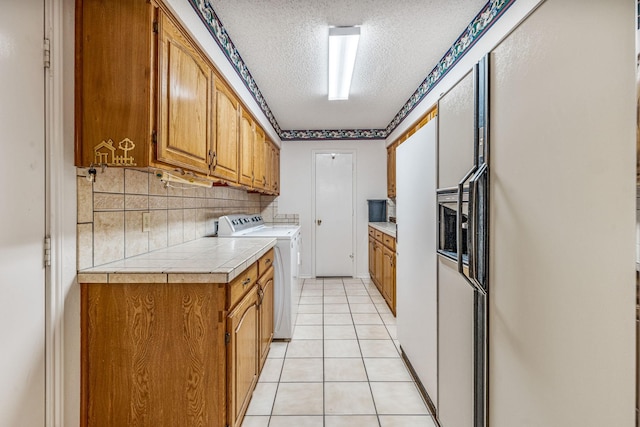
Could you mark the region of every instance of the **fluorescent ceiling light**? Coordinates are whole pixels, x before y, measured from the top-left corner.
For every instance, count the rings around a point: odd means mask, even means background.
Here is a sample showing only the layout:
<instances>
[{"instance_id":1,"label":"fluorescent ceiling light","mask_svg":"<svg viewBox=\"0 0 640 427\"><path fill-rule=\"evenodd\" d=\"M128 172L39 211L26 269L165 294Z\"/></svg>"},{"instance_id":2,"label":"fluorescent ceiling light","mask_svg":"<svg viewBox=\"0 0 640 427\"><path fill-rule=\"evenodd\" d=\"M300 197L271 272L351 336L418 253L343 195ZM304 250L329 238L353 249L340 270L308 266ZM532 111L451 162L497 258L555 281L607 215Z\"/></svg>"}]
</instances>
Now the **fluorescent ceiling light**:
<instances>
[{"instance_id":1,"label":"fluorescent ceiling light","mask_svg":"<svg viewBox=\"0 0 640 427\"><path fill-rule=\"evenodd\" d=\"M360 34L360 27L331 27L329 30L329 53L328 100L344 100L348 99L355 61Z\"/></svg>"}]
</instances>

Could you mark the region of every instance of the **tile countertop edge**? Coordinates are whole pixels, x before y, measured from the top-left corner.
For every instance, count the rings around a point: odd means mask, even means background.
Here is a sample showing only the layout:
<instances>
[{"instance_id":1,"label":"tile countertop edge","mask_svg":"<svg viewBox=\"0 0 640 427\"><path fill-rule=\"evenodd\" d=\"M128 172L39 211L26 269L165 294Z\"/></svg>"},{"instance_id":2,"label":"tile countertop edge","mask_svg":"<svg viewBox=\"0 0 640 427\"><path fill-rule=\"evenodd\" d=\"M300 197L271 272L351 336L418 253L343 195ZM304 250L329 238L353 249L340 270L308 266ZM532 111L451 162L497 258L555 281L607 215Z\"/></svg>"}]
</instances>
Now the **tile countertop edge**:
<instances>
[{"instance_id":1,"label":"tile countertop edge","mask_svg":"<svg viewBox=\"0 0 640 427\"><path fill-rule=\"evenodd\" d=\"M395 238L396 236L396 223L388 222L369 222L368 225L378 230Z\"/></svg>"},{"instance_id":2,"label":"tile countertop edge","mask_svg":"<svg viewBox=\"0 0 640 427\"><path fill-rule=\"evenodd\" d=\"M202 251L220 248L224 249L223 254L203 262L203 267L193 267L193 260L180 256L173 260L167 260L165 267L146 267L135 266L138 260L142 266L147 260L153 259L154 251L138 256L125 259L130 267L122 267L122 260L78 271L77 276L77 283L228 283L244 271L276 245L277 240L273 238L238 239L229 237L221 238L207 237L167 248L161 249L164 258L173 251L177 254L183 254L184 249L193 245L202 246Z\"/></svg>"}]
</instances>

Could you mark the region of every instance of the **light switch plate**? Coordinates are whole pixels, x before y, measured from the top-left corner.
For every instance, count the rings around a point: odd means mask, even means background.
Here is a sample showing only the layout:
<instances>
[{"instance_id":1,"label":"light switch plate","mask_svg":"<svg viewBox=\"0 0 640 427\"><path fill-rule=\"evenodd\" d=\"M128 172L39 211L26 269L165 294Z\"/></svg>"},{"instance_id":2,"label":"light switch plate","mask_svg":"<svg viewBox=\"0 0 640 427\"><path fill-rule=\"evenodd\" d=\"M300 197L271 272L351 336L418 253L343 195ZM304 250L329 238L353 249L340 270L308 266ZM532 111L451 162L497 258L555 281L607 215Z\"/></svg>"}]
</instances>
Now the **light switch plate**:
<instances>
[{"instance_id":1,"label":"light switch plate","mask_svg":"<svg viewBox=\"0 0 640 427\"><path fill-rule=\"evenodd\" d=\"M148 212L143 212L142 215L142 232L149 232L150 230L150 213Z\"/></svg>"}]
</instances>

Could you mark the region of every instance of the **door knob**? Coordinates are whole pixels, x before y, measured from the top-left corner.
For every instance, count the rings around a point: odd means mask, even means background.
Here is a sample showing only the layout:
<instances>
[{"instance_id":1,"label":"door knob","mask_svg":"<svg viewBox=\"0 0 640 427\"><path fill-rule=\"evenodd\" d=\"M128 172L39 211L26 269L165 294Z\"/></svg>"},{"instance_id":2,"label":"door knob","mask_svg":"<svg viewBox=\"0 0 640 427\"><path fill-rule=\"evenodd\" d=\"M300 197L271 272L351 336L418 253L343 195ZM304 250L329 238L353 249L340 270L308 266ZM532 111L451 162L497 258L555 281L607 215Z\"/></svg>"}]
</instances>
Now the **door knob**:
<instances>
[{"instance_id":1,"label":"door knob","mask_svg":"<svg viewBox=\"0 0 640 427\"><path fill-rule=\"evenodd\" d=\"M322 222L322 220L318 219L317 221L317 225L320 226Z\"/></svg>"}]
</instances>

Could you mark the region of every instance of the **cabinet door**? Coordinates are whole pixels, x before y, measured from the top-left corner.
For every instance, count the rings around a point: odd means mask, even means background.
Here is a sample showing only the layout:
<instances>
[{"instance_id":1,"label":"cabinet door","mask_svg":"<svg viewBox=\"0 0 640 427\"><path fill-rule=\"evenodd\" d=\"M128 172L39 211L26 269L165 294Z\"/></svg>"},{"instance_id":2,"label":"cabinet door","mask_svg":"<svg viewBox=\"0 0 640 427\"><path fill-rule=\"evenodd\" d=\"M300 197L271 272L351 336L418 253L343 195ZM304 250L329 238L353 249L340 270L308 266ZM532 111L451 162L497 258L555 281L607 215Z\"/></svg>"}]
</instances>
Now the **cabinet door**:
<instances>
[{"instance_id":1,"label":"cabinet door","mask_svg":"<svg viewBox=\"0 0 640 427\"><path fill-rule=\"evenodd\" d=\"M274 149L273 170L272 169L273 177L273 186L275 195L279 195L280 191L279 189L280 173L280 149L274 145Z\"/></svg>"},{"instance_id":2,"label":"cabinet door","mask_svg":"<svg viewBox=\"0 0 640 427\"><path fill-rule=\"evenodd\" d=\"M172 165L208 174L209 167L212 133L212 84L213 72L208 63L184 34L166 15L160 14L160 24L159 119L159 131L157 149L157 160Z\"/></svg>"},{"instance_id":3,"label":"cabinet door","mask_svg":"<svg viewBox=\"0 0 640 427\"><path fill-rule=\"evenodd\" d=\"M368 258L369 264L369 273L372 279L375 277L375 240L371 237L369 237L369 245Z\"/></svg>"},{"instance_id":4,"label":"cabinet door","mask_svg":"<svg viewBox=\"0 0 640 427\"><path fill-rule=\"evenodd\" d=\"M393 313L395 314L395 255L393 251L386 247L383 247L382 284L383 296Z\"/></svg>"},{"instance_id":5,"label":"cabinet door","mask_svg":"<svg viewBox=\"0 0 640 427\"><path fill-rule=\"evenodd\" d=\"M107 164L115 166L148 166L152 133L152 116L155 120L155 109L151 100L156 96L152 77L155 71L155 47L157 39L152 26L157 8L152 2L138 1L110 1L85 0L77 2L75 84L75 165L87 167L91 164Z\"/></svg>"},{"instance_id":6,"label":"cabinet door","mask_svg":"<svg viewBox=\"0 0 640 427\"><path fill-rule=\"evenodd\" d=\"M229 401L229 427L239 427L249 404L258 376L258 310L257 289L255 285L251 290L228 316L228 332L229 391L228 397Z\"/></svg>"},{"instance_id":7,"label":"cabinet door","mask_svg":"<svg viewBox=\"0 0 640 427\"><path fill-rule=\"evenodd\" d=\"M82 284L81 289L81 343L82 397L80 426L89 427L120 426L219 426L225 425L226 362L225 325L219 314L225 309L225 295L221 288L212 284L167 284L149 283L143 284L127 283L114 286L107 284Z\"/></svg>"},{"instance_id":8,"label":"cabinet door","mask_svg":"<svg viewBox=\"0 0 640 427\"><path fill-rule=\"evenodd\" d=\"M396 194L396 177L395 179L396 171L396 153L397 143L394 143L387 148L387 192L389 198L394 198Z\"/></svg>"},{"instance_id":9,"label":"cabinet door","mask_svg":"<svg viewBox=\"0 0 640 427\"><path fill-rule=\"evenodd\" d=\"M272 194L272 175L273 151L271 140L265 139L265 146L264 144L265 150L264 167L265 175L265 186L264 186L266 194Z\"/></svg>"},{"instance_id":10,"label":"cabinet door","mask_svg":"<svg viewBox=\"0 0 640 427\"><path fill-rule=\"evenodd\" d=\"M235 96L231 91L218 77L215 81L215 146L213 156L212 174L216 177L231 182L238 182L238 139L239 134L238 129L238 112L239 102Z\"/></svg>"},{"instance_id":11,"label":"cabinet door","mask_svg":"<svg viewBox=\"0 0 640 427\"><path fill-rule=\"evenodd\" d=\"M254 144L255 132L253 120L246 111L242 110L240 118L240 131L239 146L240 154L239 183L250 187L253 186L254 164Z\"/></svg>"},{"instance_id":12,"label":"cabinet door","mask_svg":"<svg viewBox=\"0 0 640 427\"><path fill-rule=\"evenodd\" d=\"M381 243L376 240L374 244L374 282L378 288L381 293L383 293L382 286L382 279L383 271L382 273L383 261L383 247Z\"/></svg>"},{"instance_id":13,"label":"cabinet door","mask_svg":"<svg viewBox=\"0 0 640 427\"><path fill-rule=\"evenodd\" d=\"M260 367L259 371L261 371L267 357L273 337L274 329L274 270L271 266L260 278L258 282L259 313L260 323L259 329L260 331L259 337L260 345Z\"/></svg>"},{"instance_id":14,"label":"cabinet door","mask_svg":"<svg viewBox=\"0 0 640 427\"><path fill-rule=\"evenodd\" d=\"M254 153L254 188L261 190L265 188L265 183L266 179L265 174L265 158L266 144L264 131L258 126L256 126Z\"/></svg>"}]
</instances>

